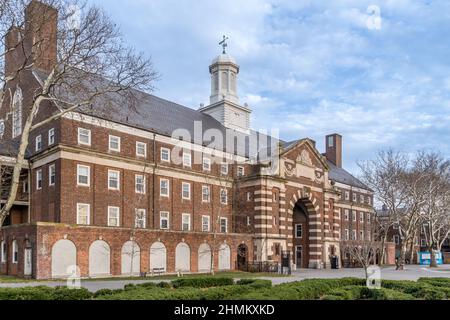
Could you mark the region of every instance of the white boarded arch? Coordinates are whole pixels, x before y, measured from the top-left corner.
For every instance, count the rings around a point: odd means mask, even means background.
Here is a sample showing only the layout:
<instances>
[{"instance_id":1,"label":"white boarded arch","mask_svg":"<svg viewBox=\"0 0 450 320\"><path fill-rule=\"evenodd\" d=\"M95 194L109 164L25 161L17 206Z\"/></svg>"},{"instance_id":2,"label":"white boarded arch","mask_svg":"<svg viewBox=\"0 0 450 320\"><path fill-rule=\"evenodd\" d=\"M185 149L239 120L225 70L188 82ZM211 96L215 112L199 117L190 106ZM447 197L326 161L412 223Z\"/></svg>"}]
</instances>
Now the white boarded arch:
<instances>
[{"instance_id":1,"label":"white boarded arch","mask_svg":"<svg viewBox=\"0 0 450 320\"><path fill-rule=\"evenodd\" d=\"M179 271L188 272L190 271L190 247L185 243L179 243L176 248L175 261L175 271Z\"/></svg>"},{"instance_id":2,"label":"white boarded arch","mask_svg":"<svg viewBox=\"0 0 450 320\"><path fill-rule=\"evenodd\" d=\"M198 272L210 272L211 270L211 263L212 253L211 248L208 244L204 243L202 244L201 244L198 250Z\"/></svg>"},{"instance_id":3,"label":"white boarded arch","mask_svg":"<svg viewBox=\"0 0 450 320\"><path fill-rule=\"evenodd\" d=\"M166 272L167 268L167 251L165 245L161 242L154 242L150 248L150 271L161 272Z\"/></svg>"},{"instance_id":4,"label":"white boarded arch","mask_svg":"<svg viewBox=\"0 0 450 320\"><path fill-rule=\"evenodd\" d=\"M72 241L64 239L58 241L53 245L51 255L52 259L51 268L51 272L52 278L67 278L72 275L71 267L76 266L77 262L77 251L76 247Z\"/></svg>"},{"instance_id":5,"label":"white boarded arch","mask_svg":"<svg viewBox=\"0 0 450 320\"><path fill-rule=\"evenodd\" d=\"M98 240L92 243L89 249L89 276L92 277L107 276L111 275L110 265L111 261L111 250L109 245L106 241Z\"/></svg>"},{"instance_id":6,"label":"white boarded arch","mask_svg":"<svg viewBox=\"0 0 450 320\"><path fill-rule=\"evenodd\" d=\"M140 275L140 248L138 244L134 241L128 241L123 245L121 255L121 267L122 275Z\"/></svg>"},{"instance_id":7,"label":"white boarded arch","mask_svg":"<svg viewBox=\"0 0 450 320\"><path fill-rule=\"evenodd\" d=\"M219 251L218 260L219 260L218 264L219 270L230 270L231 268L231 251L230 247L226 244L222 244L220 247Z\"/></svg>"}]
</instances>

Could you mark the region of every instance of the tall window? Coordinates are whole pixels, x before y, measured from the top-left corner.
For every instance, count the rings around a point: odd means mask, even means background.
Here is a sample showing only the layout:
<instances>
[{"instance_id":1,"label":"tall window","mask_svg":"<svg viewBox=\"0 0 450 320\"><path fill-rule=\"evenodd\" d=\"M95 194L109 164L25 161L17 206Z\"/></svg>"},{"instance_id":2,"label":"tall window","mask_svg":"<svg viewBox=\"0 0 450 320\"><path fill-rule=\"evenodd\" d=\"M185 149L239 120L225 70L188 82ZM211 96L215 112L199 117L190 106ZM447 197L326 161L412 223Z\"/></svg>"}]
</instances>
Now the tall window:
<instances>
[{"instance_id":1,"label":"tall window","mask_svg":"<svg viewBox=\"0 0 450 320\"><path fill-rule=\"evenodd\" d=\"M19 252L17 240L13 240L12 245L12 262L13 264L17 264L18 262L18 250Z\"/></svg>"},{"instance_id":2,"label":"tall window","mask_svg":"<svg viewBox=\"0 0 450 320\"><path fill-rule=\"evenodd\" d=\"M357 231L356 230L352 230L352 239L350 240L357 240Z\"/></svg>"},{"instance_id":3,"label":"tall window","mask_svg":"<svg viewBox=\"0 0 450 320\"><path fill-rule=\"evenodd\" d=\"M245 168L241 166L239 166L237 172L238 177L243 177L245 173Z\"/></svg>"},{"instance_id":4,"label":"tall window","mask_svg":"<svg viewBox=\"0 0 450 320\"><path fill-rule=\"evenodd\" d=\"M160 229L166 230L169 229L169 212L162 211L161 213L160 211Z\"/></svg>"},{"instance_id":5,"label":"tall window","mask_svg":"<svg viewBox=\"0 0 450 320\"><path fill-rule=\"evenodd\" d=\"M111 227L119 227L120 225L120 209L117 207L108 207L108 226Z\"/></svg>"},{"instance_id":6,"label":"tall window","mask_svg":"<svg viewBox=\"0 0 450 320\"><path fill-rule=\"evenodd\" d=\"M121 144L121 138L116 136L109 135L109 150L111 151L120 152Z\"/></svg>"},{"instance_id":7,"label":"tall window","mask_svg":"<svg viewBox=\"0 0 450 320\"><path fill-rule=\"evenodd\" d=\"M395 244L398 245L400 244L400 239L399 235L394 235L393 238Z\"/></svg>"},{"instance_id":8,"label":"tall window","mask_svg":"<svg viewBox=\"0 0 450 320\"><path fill-rule=\"evenodd\" d=\"M42 148L42 135L38 135L35 139L35 151L37 152L41 150Z\"/></svg>"},{"instance_id":9,"label":"tall window","mask_svg":"<svg viewBox=\"0 0 450 320\"><path fill-rule=\"evenodd\" d=\"M118 190L120 189L119 185L120 181L120 172L118 171L108 170L108 188L111 190Z\"/></svg>"},{"instance_id":10,"label":"tall window","mask_svg":"<svg viewBox=\"0 0 450 320\"><path fill-rule=\"evenodd\" d=\"M169 180L165 179L161 179L160 182L160 196L165 197L169 197Z\"/></svg>"},{"instance_id":11,"label":"tall window","mask_svg":"<svg viewBox=\"0 0 450 320\"><path fill-rule=\"evenodd\" d=\"M347 221L349 221L349 210L347 209L345 209L344 214L344 219Z\"/></svg>"},{"instance_id":12,"label":"tall window","mask_svg":"<svg viewBox=\"0 0 450 320\"><path fill-rule=\"evenodd\" d=\"M367 223L371 223L371 214L369 213L367 213Z\"/></svg>"},{"instance_id":13,"label":"tall window","mask_svg":"<svg viewBox=\"0 0 450 320\"><path fill-rule=\"evenodd\" d=\"M36 171L36 186L37 190L41 190L42 188L42 169L40 169Z\"/></svg>"},{"instance_id":14,"label":"tall window","mask_svg":"<svg viewBox=\"0 0 450 320\"><path fill-rule=\"evenodd\" d=\"M203 160L203 170L205 171L209 171L207 172L211 171L211 159L206 157L204 157Z\"/></svg>"},{"instance_id":15,"label":"tall window","mask_svg":"<svg viewBox=\"0 0 450 320\"><path fill-rule=\"evenodd\" d=\"M53 128L48 131L48 145L50 146L54 144L55 142L55 129Z\"/></svg>"},{"instance_id":16,"label":"tall window","mask_svg":"<svg viewBox=\"0 0 450 320\"><path fill-rule=\"evenodd\" d=\"M350 200L350 192L349 191L345 191L345 200L348 201Z\"/></svg>"},{"instance_id":17,"label":"tall window","mask_svg":"<svg viewBox=\"0 0 450 320\"><path fill-rule=\"evenodd\" d=\"M170 149L166 148L161 148L161 161L164 162L170 162Z\"/></svg>"},{"instance_id":18,"label":"tall window","mask_svg":"<svg viewBox=\"0 0 450 320\"><path fill-rule=\"evenodd\" d=\"M202 186L202 202L209 203L210 201L210 187L208 186Z\"/></svg>"},{"instance_id":19,"label":"tall window","mask_svg":"<svg viewBox=\"0 0 450 320\"><path fill-rule=\"evenodd\" d=\"M17 87L13 99L13 119L12 137L15 138L21 135L22 133L22 110L23 98L22 91L20 87Z\"/></svg>"},{"instance_id":20,"label":"tall window","mask_svg":"<svg viewBox=\"0 0 450 320\"><path fill-rule=\"evenodd\" d=\"M220 198L221 204L222 204L226 205L228 202L228 193L226 189L221 189L220 194Z\"/></svg>"},{"instance_id":21,"label":"tall window","mask_svg":"<svg viewBox=\"0 0 450 320\"><path fill-rule=\"evenodd\" d=\"M146 189L145 184L146 184L146 180L144 175L136 175L135 178L135 189L136 193L140 194L144 194L146 193Z\"/></svg>"},{"instance_id":22,"label":"tall window","mask_svg":"<svg viewBox=\"0 0 450 320\"><path fill-rule=\"evenodd\" d=\"M357 221L357 215L356 211L352 211L352 221L355 222Z\"/></svg>"},{"instance_id":23,"label":"tall window","mask_svg":"<svg viewBox=\"0 0 450 320\"><path fill-rule=\"evenodd\" d=\"M84 204L78 203L77 206L77 224L80 225L89 225L90 223L90 205L88 204Z\"/></svg>"},{"instance_id":24,"label":"tall window","mask_svg":"<svg viewBox=\"0 0 450 320\"><path fill-rule=\"evenodd\" d=\"M220 232L223 233L227 233L228 231L228 227L227 223L228 219L226 218L220 218Z\"/></svg>"},{"instance_id":25,"label":"tall window","mask_svg":"<svg viewBox=\"0 0 450 320\"><path fill-rule=\"evenodd\" d=\"M90 146L91 144L91 131L87 129L82 128L78 128L78 143L82 145L85 145Z\"/></svg>"},{"instance_id":26,"label":"tall window","mask_svg":"<svg viewBox=\"0 0 450 320\"><path fill-rule=\"evenodd\" d=\"M1 263L6 263L6 258L7 252L6 247L6 243L7 242L3 241L1 243Z\"/></svg>"},{"instance_id":27,"label":"tall window","mask_svg":"<svg viewBox=\"0 0 450 320\"><path fill-rule=\"evenodd\" d=\"M191 229L191 215L189 214L182 214L182 231L190 231Z\"/></svg>"},{"instance_id":28,"label":"tall window","mask_svg":"<svg viewBox=\"0 0 450 320\"><path fill-rule=\"evenodd\" d=\"M202 216L202 232L209 232L210 230L210 217L208 216Z\"/></svg>"},{"instance_id":29,"label":"tall window","mask_svg":"<svg viewBox=\"0 0 450 320\"><path fill-rule=\"evenodd\" d=\"M364 223L364 213L362 212L360 212L360 223Z\"/></svg>"},{"instance_id":30,"label":"tall window","mask_svg":"<svg viewBox=\"0 0 450 320\"><path fill-rule=\"evenodd\" d=\"M361 230L360 233L360 239L361 241L365 240L364 237L364 231Z\"/></svg>"},{"instance_id":31,"label":"tall window","mask_svg":"<svg viewBox=\"0 0 450 320\"><path fill-rule=\"evenodd\" d=\"M90 168L89 166L79 165L77 167L77 185L80 186L90 186Z\"/></svg>"},{"instance_id":32,"label":"tall window","mask_svg":"<svg viewBox=\"0 0 450 320\"><path fill-rule=\"evenodd\" d=\"M222 163L221 166L221 170L220 170L222 175L227 175L228 173L228 164L226 163Z\"/></svg>"},{"instance_id":33,"label":"tall window","mask_svg":"<svg viewBox=\"0 0 450 320\"><path fill-rule=\"evenodd\" d=\"M183 152L183 166L187 167L191 167L192 163L191 154L190 152Z\"/></svg>"},{"instance_id":34,"label":"tall window","mask_svg":"<svg viewBox=\"0 0 450 320\"><path fill-rule=\"evenodd\" d=\"M146 227L146 210L144 209L136 209L135 212L135 228L140 229L145 229Z\"/></svg>"},{"instance_id":35,"label":"tall window","mask_svg":"<svg viewBox=\"0 0 450 320\"><path fill-rule=\"evenodd\" d=\"M146 143L140 142L136 142L136 155L139 157L146 157L147 155L147 147Z\"/></svg>"},{"instance_id":36,"label":"tall window","mask_svg":"<svg viewBox=\"0 0 450 320\"><path fill-rule=\"evenodd\" d=\"M56 168L55 164L53 164L49 166L49 186L54 186L56 182Z\"/></svg>"},{"instance_id":37,"label":"tall window","mask_svg":"<svg viewBox=\"0 0 450 320\"><path fill-rule=\"evenodd\" d=\"M347 240L348 242L349 238L349 229L345 229L345 237L344 235L345 240Z\"/></svg>"},{"instance_id":38,"label":"tall window","mask_svg":"<svg viewBox=\"0 0 450 320\"><path fill-rule=\"evenodd\" d=\"M190 200L191 198L191 187L190 183L184 183L183 181L182 186L182 198L186 200Z\"/></svg>"},{"instance_id":39,"label":"tall window","mask_svg":"<svg viewBox=\"0 0 450 320\"><path fill-rule=\"evenodd\" d=\"M302 238L303 233L303 229L301 224L296 224L295 227L295 232L296 238Z\"/></svg>"}]
</instances>

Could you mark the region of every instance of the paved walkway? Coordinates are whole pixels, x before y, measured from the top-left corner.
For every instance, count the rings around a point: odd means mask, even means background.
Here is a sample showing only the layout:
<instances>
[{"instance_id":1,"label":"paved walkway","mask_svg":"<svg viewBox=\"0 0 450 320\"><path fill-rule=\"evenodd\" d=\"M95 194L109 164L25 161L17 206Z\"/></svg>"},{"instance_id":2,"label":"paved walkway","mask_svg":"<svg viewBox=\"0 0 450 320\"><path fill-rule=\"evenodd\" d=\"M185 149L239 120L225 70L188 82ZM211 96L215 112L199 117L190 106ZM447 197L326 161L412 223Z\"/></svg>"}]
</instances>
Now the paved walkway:
<instances>
[{"instance_id":1,"label":"paved walkway","mask_svg":"<svg viewBox=\"0 0 450 320\"><path fill-rule=\"evenodd\" d=\"M303 269L293 272L293 276L287 277L265 277L261 278L271 280L274 285L284 283L299 281L306 279L320 278L321 279L340 278L351 277L364 278L364 269L358 269L322 270ZM410 280L415 281L422 277L443 277L450 278L450 264L436 269L431 269L421 266L407 266L406 270L400 271L396 271L394 267L390 267L382 268L381 273L382 279L391 280ZM170 281L168 280L153 280L150 279L146 280L81 280L81 286L93 292L103 289L123 289L126 284L139 284L149 282L153 282ZM46 286L53 287L66 285L66 281L43 281L41 282L5 283L0 283L0 287L7 287L12 288L25 287Z\"/></svg>"}]
</instances>

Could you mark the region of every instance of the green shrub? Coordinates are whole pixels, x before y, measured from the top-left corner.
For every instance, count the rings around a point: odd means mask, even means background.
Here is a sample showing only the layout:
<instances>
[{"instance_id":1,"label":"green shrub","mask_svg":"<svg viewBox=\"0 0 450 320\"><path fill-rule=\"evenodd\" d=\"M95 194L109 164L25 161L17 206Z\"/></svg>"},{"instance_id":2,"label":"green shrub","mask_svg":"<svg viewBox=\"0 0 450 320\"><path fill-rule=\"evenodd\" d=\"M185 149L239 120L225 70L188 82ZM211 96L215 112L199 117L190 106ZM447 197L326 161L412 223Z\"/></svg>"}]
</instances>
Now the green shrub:
<instances>
[{"instance_id":1,"label":"green shrub","mask_svg":"<svg viewBox=\"0 0 450 320\"><path fill-rule=\"evenodd\" d=\"M83 300L92 298L93 294L84 288L80 289L70 289L66 287L59 287L53 288L42 286L37 287L15 288L4 288L0 289L0 300Z\"/></svg>"},{"instance_id":2,"label":"green shrub","mask_svg":"<svg viewBox=\"0 0 450 320\"><path fill-rule=\"evenodd\" d=\"M124 290L127 291L132 290L136 288L136 285L134 284L127 284L124 286Z\"/></svg>"},{"instance_id":3,"label":"green shrub","mask_svg":"<svg viewBox=\"0 0 450 320\"><path fill-rule=\"evenodd\" d=\"M237 285L248 285L256 289L263 288L272 287L272 283L270 280L256 279L242 279L236 282Z\"/></svg>"},{"instance_id":4,"label":"green shrub","mask_svg":"<svg viewBox=\"0 0 450 320\"><path fill-rule=\"evenodd\" d=\"M425 283L433 286L450 288L450 278L420 278L418 281L418 283Z\"/></svg>"},{"instance_id":5,"label":"green shrub","mask_svg":"<svg viewBox=\"0 0 450 320\"><path fill-rule=\"evenodd\" d=\"M185 287L202 288L217 287L222 286L233 285L235 281L231 278L209 277L203 277L199 278L184 278L175 280L171 282L173 287L176 288Z\"/></svg>"},{"instance_id":6,"label":"green shrub","mask_svg":"<svg viewBox=\"0 0 450 320\"><path fill-rule=\"evenodd\" d=\"M96 298L102 296L110 295L114 294L114 291L110 289L103 289L96 291L94 294L94 298Z\"/></svg>"},{"instance_id":7,"label":"green shrub","mask_svg":"<svg viewBox=\"0 0 450 320\"><path fill-rule=\"evenodd\" d=\"M413 296L418 299L433 300L442 300L450 298L450 288L442 286L435 286L431 280L423 280L418 282L408 281L397 281L387 280L382 282L383 288L393 289Z\"/></svg>"},{"instance_id":8,"label":"green shrub","mask_svg":"<svg viewBox=\"0 0 450 320\"><path fill-rule=\"evenodd\" d=\"M371 290L367 288L364 288L368 290L364 292L368 295L365 296L366 299L375 300L414 300L414 296L398 291L390 289L382 288L378 290Z\"/></svg>"},{"instance_id":9,"label":"green shrub","mask_svg":"<svg viewBox=\"0 0 450 320\"><path fill-rule=\"evenodd\" d=\"M136 285L138 287L148 288L152 287L156 287L156 283L152 282L147 282L145 283L144 283ZM132 287L131 287L132 289L134 288Z\"/></svg>"},{"instance_id":10,"label":"green shrub","mask_svg":"<svg viewBox=\"0 0 450 320\"><path fill-rule=\"evenodd\" d=\"M158 287L161 288L171 288L171 284L167 282L161 282L155 285Z\"/></svg>"},{"instance_id":11,"label":"green shrub","mask_svg":"<svg viewBox=\"0 0 450 320\"><path fill-rule=\"evenodd\" d=\"M85 300L90 299L94 296L93 295L90 291L85 288L75 289L70 289L66 287L56 287L52 293L52 299L55 300Z\"/></svg>"}]
</instances>

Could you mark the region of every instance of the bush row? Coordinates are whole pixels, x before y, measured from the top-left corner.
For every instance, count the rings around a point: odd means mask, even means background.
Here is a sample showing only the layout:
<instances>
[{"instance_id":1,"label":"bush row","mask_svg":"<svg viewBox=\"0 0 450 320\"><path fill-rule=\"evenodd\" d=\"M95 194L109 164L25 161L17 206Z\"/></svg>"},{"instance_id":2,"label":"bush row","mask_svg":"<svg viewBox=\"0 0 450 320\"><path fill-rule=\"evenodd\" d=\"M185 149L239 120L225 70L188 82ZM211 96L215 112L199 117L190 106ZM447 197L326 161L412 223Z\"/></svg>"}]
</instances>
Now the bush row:
<instances>
[{"instance_id":1,"label":"bush row","mask_svg":"<svg viewBox=\"0 0 450 320\"><path fill-rule=\"evenodd\" d=\"M174 288L188 287L199 288L205 288L225 286L234 284L234 280L232 278L216 277L200 277L198 278L183 278L172 281L171 283Z\"/></svg>"},{"instance_id":2,"label":"bush row","mask_svg":"<svg viewBox=\"0 0 450 320\"><path fill-rule=\"evenodd\" d=\"M0 288L0 300L84 300L92 298L93 294L84 288L75 290L76 289L70 289L66 287L60 287L52 288L44 286L40 286L38 287L12 288Z\"/></svg>"}]
</instances>

